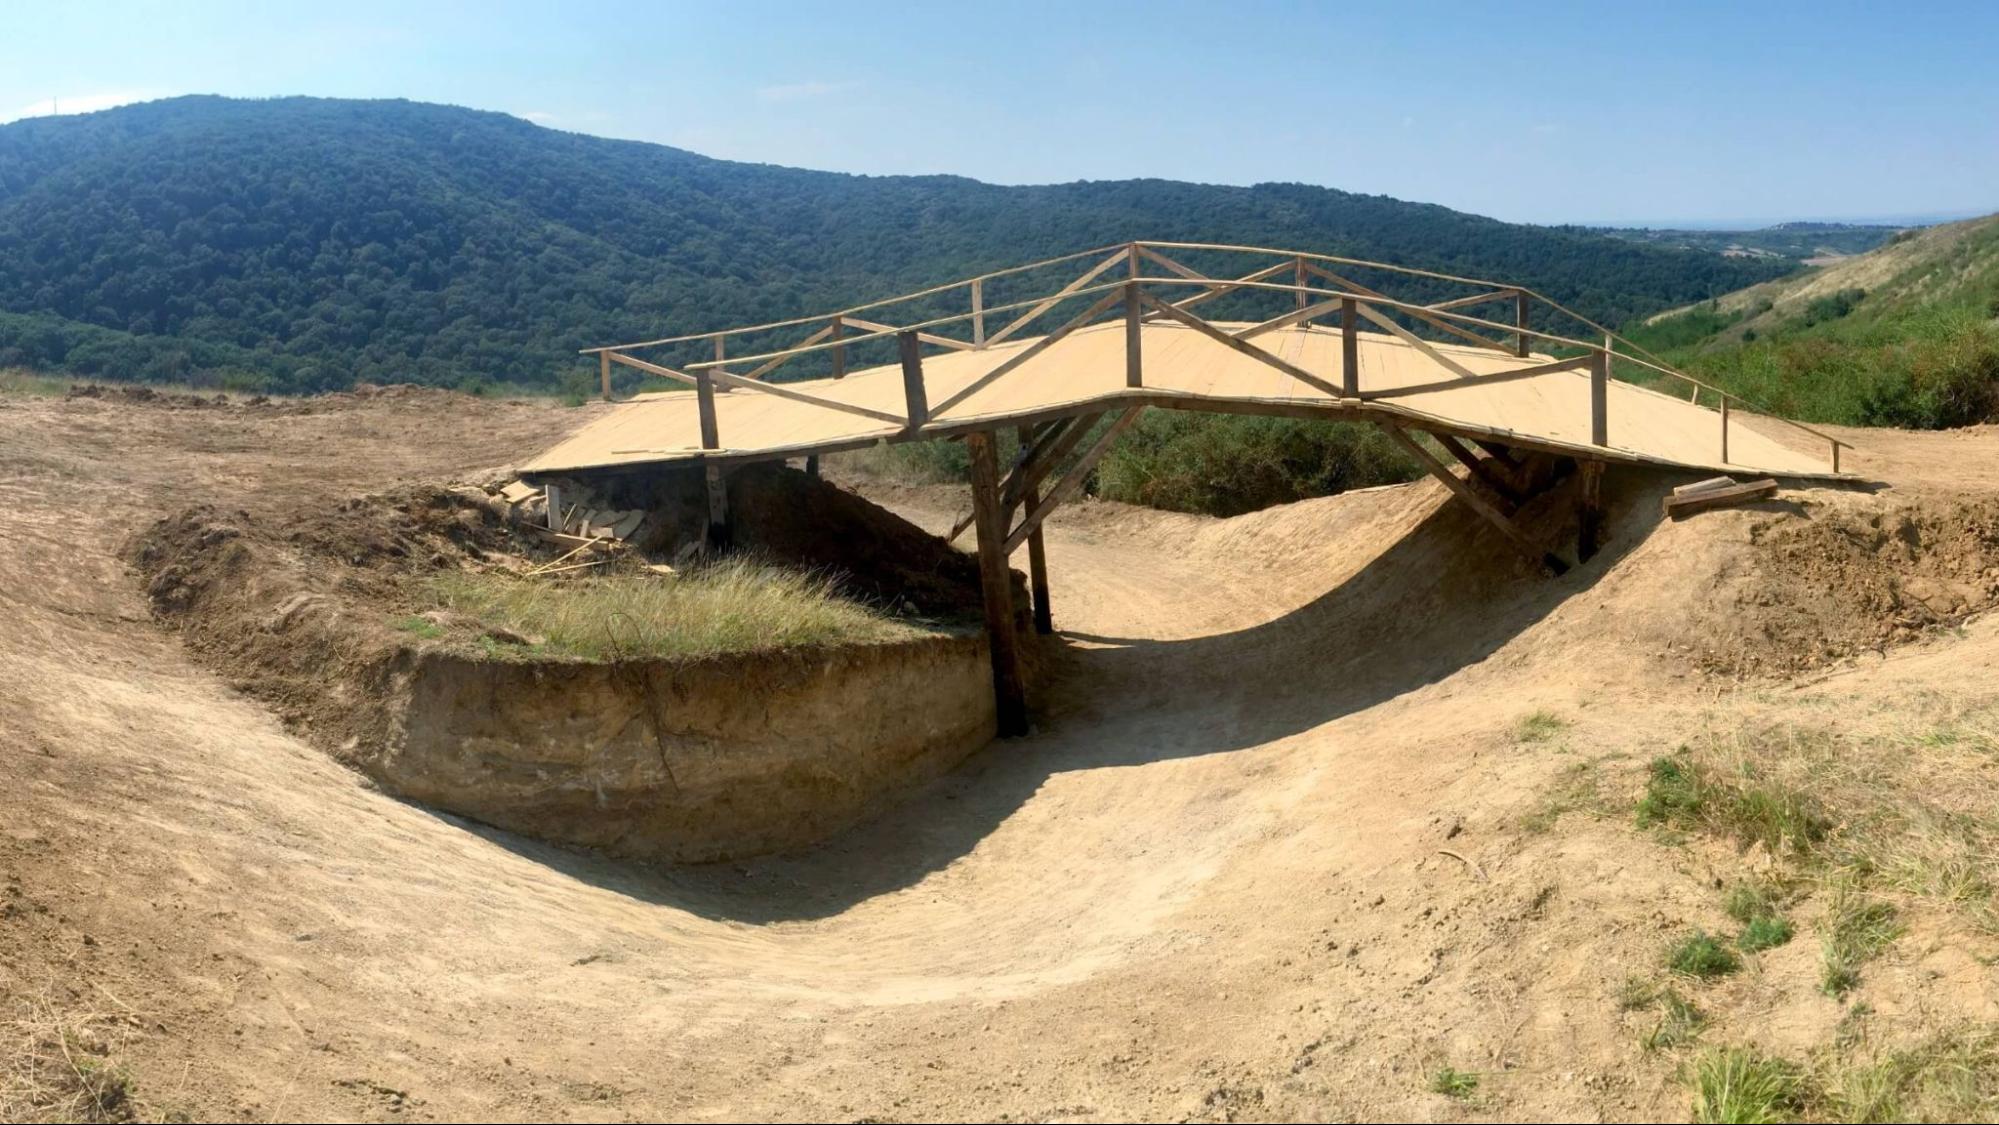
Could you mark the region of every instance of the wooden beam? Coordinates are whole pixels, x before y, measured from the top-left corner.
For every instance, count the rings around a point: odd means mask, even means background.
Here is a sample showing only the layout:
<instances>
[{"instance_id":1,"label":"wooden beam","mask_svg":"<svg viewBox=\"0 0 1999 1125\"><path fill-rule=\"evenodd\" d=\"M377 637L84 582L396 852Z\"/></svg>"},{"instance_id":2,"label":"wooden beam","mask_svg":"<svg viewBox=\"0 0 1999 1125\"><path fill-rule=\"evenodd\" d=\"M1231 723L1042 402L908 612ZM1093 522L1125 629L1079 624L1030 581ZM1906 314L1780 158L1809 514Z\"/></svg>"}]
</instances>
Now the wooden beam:
<instances>
[{"instance_id":1,"label":"wooden beam","mask_svg":"<svg viewBox=\"0 0 1999 1125\"><path fill-rule=\"evenodd\" d=\"M976 344L920 330L916 330L919 338L922 342L959 350L975 350ZM847 316L842 318L845 323L868 332L900 333L906 330L888 324Z\"/></svg>"},{"instance_id":2,"label":"wooden beam","mask_svg":"<svg viewBox=\"0 0 1999 1125\"><path fill-rule=\"evenodd\" d=\"M1730 405L1728 400L1725 396L1721 401L1720 416L1720 462L1725 465L1729 462L1729 435Z\"/></svg>"},{"instance_id":3,"label":"wooden beam","mask_svg":"<svg viewBox=\"0 0 1999 1125\"><path fill-rule=\"evenodd\" d=\"M1048 635L1053 634L1052 613L1049 598L1049 585L1043 529L1038 526L1028 537L1030 587L1032 600L1033 625L1037 634ZM1023 426L1017 429L1017 436L1023 451L1033 448L1039 427ZM1021 500L1030 511L1039 504L1039 498L1035 484L1026 484L1021 493ZM1028 463L1025 461L1016 469L1017 473L1028 468Z\"/></svg>"},{"instance_id":4,"label":"wooden beam","mask_svg":"<svg viewBox=\"0 0 1999 1125\"><path fill-rule=\"evenodd\" d=\"M1597 553L1600 541L1603 512L1601 493L1601 482L1605 466L1602 461L1590 459L1580 461L1576 507L1577 513L1577 557L1579 563L1586 563Z\"/></svg>"},{"instance_id":5,"label":"wooden beam","mask_svg":"<svg viewBox=\"0 0 1999 1125\"><path fill-rule=\"evenodd\" d=\"M695 375L700 436L703 449L711 450L720 448L718 419L716 409L713 372L704 369Z\"/></svg>"},{"instance_id":6,"label":"wooden beam","mask_svg":"<svg viewBox=\"0 0 1999 1125\"><path fill-rule=\"evenodd\" d=\"M1360 398L1362 393L1360 386L1358 352L1358 323L1357 302L1351 298L1344 298L1341 302L1342 315L1341 320L1342 338L1343 393L1346 398Z\"/></svg>"},{"instance_id":7,"label":"wooden beam","mask_svg":"<svg viewBox=\"0 0 1999 1125\"><path fill-rule=\"evenodd\" d=\"M1429 304L1423 307L1432 311L1447 311L1474 306L1517 295L1519 291L1510 289L1500 289L1488 292Z\"/></svg>"},{"instance_id":8,"label":"wooden beam","mask_svg":"<svg viewBox=\"0 0 1999 1125\"><path fill-rule=\"evenodd\" d=\"M1590 369L1591 393L1591 425L1592 443L1599 446L1608 445L1607 418L1607 401L1610 364L1608 352L1599 351L1592 354Z\"/></svg>"},{"instance_id":9,"label":"wooden beam","mask_svg":"<svg viewBox=\"0 0 1999 1125\"><path fill-rule=\"evenodd\" d=\"M792 359L795 355L787 354L771 359L740 377L753 380L760 379ZM805 348L817 343L834 332L833 325L829 324L794 344L793 348Z\"/></svg>"},{"instance_id":10,"label":"wooden beam","mask_svg":"<svg viewBox=\"0 0 1999 1125\"><path fill-rule=\"evenodd\" d=\"M1557 373L1587 366L1593 361L1586 355L1510 370L1432 382L1391 388L1374 392L1367 396L1370 400L1385 399L1464 387L1473 382L1483 384L1508 382L1553 373Z\"/></svg>"},{"instance_id":11,"label":"wooden beam","mask_svg":"<svg viewBox=\"0 0 1999 1125\"><path fill-rule=\"evenodd\" d=\"M1515 320L1518 331L1515 336L1515 355L1524 358L1530 354L1529 319L1529 297L1525 291L1515 291Z\"/></svg>"},{"instance_id":12,"label":"wooden beam","mask_svg":"<svg viewBox=\"0 0 1999 1125\"><path fill-rule=\"evenodd\" d=\"M1335 398L1339 398L1342 392L1331 384L1267 351L1216 328L1204 320L1175 306L1160 301L1148 294L1140 293L1140 300L1170 318L1242 354L1269 365Z\"/></svg>"},{"instance_id":13,"label":"wooden beam","mask_svg":"<svg viewBox=\"0 0 1999 1125\"><path fill-rule=\"evenodd\" d=\"M1665 514L1677 518L1710 508L1766 498L1775 494L1778 487L1775 479L1766 478L1719 488L1708 488L1665 498L1662 505Z\"/></svg>"},{"instance_id":14,"label":"wooden beam","mask_svg":"<svg viewBox=\"0 0 1999 1125\"><path fill-rule=\"evenodd\" d=\"M1124 286L1123 298L1125 317L1126 385L1132 389L1143 386L1141 354L1141 295L1137 281L1127 281ZM1132 260L1136 268L1136 250Z\"/></svg>"},{"instance_id":15,"label":"wooden beam","mask_svg":"<svg viewBox=\"0 0 1999 1125\"><path fill-rule=\"evenodd\" d=\"M1088 285L1105 272L1128 258L1127 248L1121 248L1054 294L1042 301L986 339L985 346L989 347L1005 339L1020 328L1029 323L1076 291Z\"/></svg>"},{"instance_id":16,"label":"wooden beam","mask_svg":"<svg viewBox=\"0 0 1999 1125\"><path fill-rule=\"evenodd\" d=\"M645 361L617 352L605 352L599 354L607 357L612 362L691 385L697 385L698 381L694 375Z\"/></svg>"},{"instance_id":17,"label":"wooden beam","mask_svg":"<svg viewBox=\"0 0 1999 1125\"><path fill-rule=\"evenodd\" d=\"M1384 425L1384 429L1397 444L1476 513L1497 528L1518 549L1530 559L1536 561L1558 576L1566 572L1568 565L1558 557L1538 546L1505 515L1488 502L1398 426Z\"/></svg>"},{"instance_id":18,"label":"wooden beam","mask_svg":"<svg viewBox=\"0 0 1999 1125\"><path fill-rule=\"evenodd\" d=\"M1048 495L1026 513L1018 526L1006 536L1004 544L1006 554L1010 554L1040 527L1048 516L1077 492L1090 472L1123 432L1135 423L1142 411L1138 406L1125 410L1116 420L1050 490Z\"/></svg>"},{"instance_id":19,"label":"wooden beam","mask_svg":"<svg viewBox=\"0 0 1999 1125\"><path fill-rule=\"evenodd\" d=\"M711 377L715 384L728 387L746 389L832 410L899 425L905 422L904 416L826 398L793 389L790 385L763 382L728 373L719 368L700 369L700 374Z\"/></svg>"},{"instance_id":20,"label":"wooden beam","mask_svg":"<svg viewBox=\"0 0 1999 1125\"><path fill-rule=\"evenodd\" d=\"M1068 457L1086 434L1105 414L1099 412L1050 421L1040 425L1041 434L1032 449L1024 449L1003 485L1002 506L1009 514L1020 504L1029 490L1037 488L1042 480L1064 459ZM974 516L969 513L959 518L945 538L951 543L972 524Z\"/></svg>"},{"instance_id":21,"label":"wooden beam","mask_svg":"<svg viewBox=\"0 0 1999 1125\"><path fill-rule=\"evenodd\" d=\"M1047 348L1122 300L1122 295L1113 289L1094 304L1053 333L1043 337L937 405L932 412L933 416L941 415L1001 377L1038 355Z\"/></svg>"},{"instance_id":22,"label":"wooden beam","mask_svg":"<svg viewBox=\"0 0 1999 1125\"><path fill-rule=\"evenodd\" d=\"M718 465L705 465L704 472L706 491L707 521L704 540L711 552L725 550L732 545L733 529L728 500L725 468Z\"/></svg>"},{"instance_id":23,"label":"wooden beam","mask_svg":"<svg viewBox=\"0 0 1999 1125\"><path fill-rule=\"evenodd\" d=\"M1476 373L1444 355L1428 342L1421 339L1385 315L1361 302L1356 302L1357 311L1363 316L1411 345L1442 366L1465 379L1476 378Z\"/></svg>"},{"instance_id":24,"label":"wooden beam","mask_svg":"<svg viewBox=\"0 0 1999 1125\"><path fill-rule=\"evenodd\" d=\"M1175 306L1183 309L1239 288L1243 285L1265 280L1293 267L1293 262L1287 261L1264 267L1235 279L1215 279L1192 269L1141 243L1139 253L1176 275L1190 280L1208 283L1208 288L1194 295L1172 302Z\"/></svg>"},{"instance_id":25,"label":"wooden beam","mask_svg":"<svg viewBox=\"0 0 1999 1125\"><path fill-rule=\"evenodd\" d=\"M1461 441L1451 434L1433 432L1431 436L1436 442L1467 468L1471 475L1487 488L1498 500L1497 506L1509 516L1515 513L1524 497L1513 485L1511 474L1490 459L1479 457Z\"/></svg>"},{"instance_id":26,"label":"wooden beam","mask_svg":"<svg viewBox=\"0 0 1999 1125\"><path fill-rule=\"evenodd\" d=\"M1300 306L1292 311L1232 333L1236 339L1247 340L1266 333L1296 324L1308 322L1337 308L1343 308L1346 299L1334 298L1330 300L1307 306Z\"/></svg>"},{"instance_id":27,"label":"wooden beam","mask_svg":"<svg viewBox=\"0 0 1999 1125\"><path fill-rule=\"evenodd\" d=\"M999 505L996 454L992 432L981 430L965 435L970 457L978 555L996 711L996 734L1003 738L1022 736L1028 731L1024 682L1020 662L1012 597L1011 573L1004 544L1003 513Z\"/></svg>"},{"instance_id":28,"label":"wooden beam","mask_svg":"<svg viewBox=\"0 0 1999 1125\"><path fill-rule=\"evenodd\" d=\"M920 334L912 331L902 331L897 337L907 415L907 425L910 430L920 429L927 421L929 414L922 368Z\"/></svg>"},{"instance_id":29,"label":"wooden beam","mask_svg":"<svg viewBox=\"0 0 1999 1125\"><path fill-rule=\"evenodd\" d=\"M1503 345L1442 318L1412 309L1403 309L1407 314L1432 326L1483 347L1501 351L1509 350ZM1385 295L1344 277L1314 263L1308 263L1308 269L1320 277L1359 295L1386 300L1393 300Z\"/></svg>"},{"instance_id":30,"label":"wooden beam","mask_svg":"<svg viewBox=\"0 0 1999 1125\"><path fill-rule=\"evenodd\" d=\"M986 343L983 295L983 277L970 282L973 341L974 347L981 347Z\"/></svg>"},{"instance_id":31,"label":"wooden beam","mask_svg":"<svg viewBox=\"0 0 1999 1125\"><path fill-rule=\"evenodd\" d=\"M610 367L611 367L610 353L606 352L599 355L600 363L601 397L604 401L609 402L612 396Z\"/></svg>"},{"instance_id":32,"label":"wooden beam","mask_svg":"<svg viewBox=\"0 0 1999 1125\"><path fill-rule=\"evenodd\" d=\"M829 337L834 346L830 350L832 362L832 376L835 380L844 378L846 371L846 351L844 345L840 343L844 334L843 318L836 315L831 319Z\"/></svg>"}]
</instances>

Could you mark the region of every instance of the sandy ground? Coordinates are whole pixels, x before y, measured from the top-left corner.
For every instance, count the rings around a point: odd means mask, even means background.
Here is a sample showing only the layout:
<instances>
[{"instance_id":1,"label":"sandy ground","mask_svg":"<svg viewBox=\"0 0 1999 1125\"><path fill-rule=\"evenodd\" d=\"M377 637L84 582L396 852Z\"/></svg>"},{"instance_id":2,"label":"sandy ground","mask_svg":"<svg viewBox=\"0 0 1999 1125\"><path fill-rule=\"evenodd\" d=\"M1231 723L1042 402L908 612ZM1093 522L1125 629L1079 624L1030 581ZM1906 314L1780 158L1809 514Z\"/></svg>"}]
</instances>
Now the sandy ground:
<instances>
[{"instance_id":1,"label":"sandy ground","mask_svg":"<svg viewBox=\"0 0 1999 1125\"><path fill-rule=\"evenodd\" d=\"M1062 670L1028 739L996 745L898 811L803 856L661 872L541 845L394 800L333 763L198 665L153 621L118 552L155 517L203 500L273 515L312 501L504 464L534 451L594 411L395 393L289 411L171 409L106 401L0 400L0 878L0 992L16 1005L113 1029L114 1056L149 1105L220 1119L942 1120L1382 1118L1653 1119L1685 1115L1675 1059L1644 1054L1614 996L1624 977L1653 968L1669 935L1716 915L1714 856L1633 833L1627 815L1565 818L1556 833L1519 827L1580 757L1630 769L1720 717L1807 707L1879 708L1912 691L1979 697L1999 632L1990 622L1802 683L1719 683L1669 659L1677 605L1750 530L1752 514L1729 511L1654 529L1635 490L1600 561L1555 582L1531 576L1433 484L1371 491L1219 522L1086 504L1050 533ZM1708 999L1777 1043L1810 1044L1844 1011L1810 987L1809 949ZM1962 477L1962 457L1999 465L1999 434L1867 436L1860 466L1910 488L1999 488L1990 468ZM1902 1003L1994 1017L1995 987L1963 947L1942 941L1911 946L1874 977ZM1429 1092L1427 1075L1445 1063L1485 1075L1470 1103ZM1522 742L1515 724L1542 709L1569 724L1559 745ZM949 497L899 496L917 519L947 521Z\"/></svg>"}]
</instances>

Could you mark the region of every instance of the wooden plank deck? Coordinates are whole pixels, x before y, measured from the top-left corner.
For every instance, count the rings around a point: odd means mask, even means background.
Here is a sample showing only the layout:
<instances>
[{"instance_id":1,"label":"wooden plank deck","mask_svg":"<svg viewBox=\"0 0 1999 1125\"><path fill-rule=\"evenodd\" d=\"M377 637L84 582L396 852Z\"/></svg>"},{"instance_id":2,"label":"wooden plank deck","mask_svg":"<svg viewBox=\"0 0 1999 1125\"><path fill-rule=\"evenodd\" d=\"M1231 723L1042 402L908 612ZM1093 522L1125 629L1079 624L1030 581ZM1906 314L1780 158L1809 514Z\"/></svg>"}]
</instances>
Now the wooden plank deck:
<instances>
[{"instance_id":1,"label":"wooden plank deck","mask_svg":"<svg viewBox=\"0 0 1999 1125\"><path fill-rule=\"evenodd\" d=\"M1457 366L1480 378L1552 362L1548 355L1515 356L1479 346L1422 342L1371 330L1356 333L1360 399L1340 397L1182 323L1156 318L1140 324L1141 387L1128 386L1128 323L1121 318L1078 328L957 403L951 400L994 370L1041 344L1041 337L1010 337L1002 343L923 356L920 369L928 403L951 403L930 413L918 430L880 417L907 418L907 390L901 363L853 371L840 378L784 384L784 388L874 412L873 417L742 387L714 394L713 448L705 449L697 393L675 390L631 398L522 466L530 476L582 473L678 462L736 463L826 453L886 441L923 440L1135 404L1221 412L1364 419L1603 460L1709 471L1815 478L1839 476L1819 451L1738 408L1724 421L1722 412L1614 379L1607 388L1605 441L1593 441L1591 373L1586 365L1511 379L1465 378ZM1253 336L1254 345L1336 389L1345 385L1340 328L1311 323L1274 328ZM1232 334L1251 325L1212 321L1212 327Z\"/></svg>"}]
</instances>

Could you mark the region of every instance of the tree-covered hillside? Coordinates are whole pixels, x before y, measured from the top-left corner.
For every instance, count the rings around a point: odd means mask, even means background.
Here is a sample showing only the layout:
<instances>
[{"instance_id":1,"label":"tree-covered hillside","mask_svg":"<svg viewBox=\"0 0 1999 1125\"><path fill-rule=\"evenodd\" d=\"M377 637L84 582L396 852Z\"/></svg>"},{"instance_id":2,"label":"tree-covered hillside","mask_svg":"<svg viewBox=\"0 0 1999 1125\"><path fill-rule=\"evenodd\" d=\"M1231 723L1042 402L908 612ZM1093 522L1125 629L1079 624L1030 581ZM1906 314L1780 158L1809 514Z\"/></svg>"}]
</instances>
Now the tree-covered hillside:
<instances>
[{"instance_id":1,"label":"tree-covered hillside","mask_svg":"<svg viewBox=\"0 0 1999 1125\"><path fill-rule=\"evenodd\" d=\"M1292 184L1225 187L1147 180L1004 188L955 177L864 177L721 161L666 147L551 131L505 115L407 102L187 97L74 117L31 119L0 127L0 363L144 379L224 378L283 389L323 389L361 380L461 383L482 378L548 386L578 371L577 347L821 311L989 269L1131 238L1252 243L1351 255L1526 283L1609 323L1700 300L1780 274L1786 266L1625 243L1585 233L1503 223L1432 206Z\"/></svg>"}]
</instances>

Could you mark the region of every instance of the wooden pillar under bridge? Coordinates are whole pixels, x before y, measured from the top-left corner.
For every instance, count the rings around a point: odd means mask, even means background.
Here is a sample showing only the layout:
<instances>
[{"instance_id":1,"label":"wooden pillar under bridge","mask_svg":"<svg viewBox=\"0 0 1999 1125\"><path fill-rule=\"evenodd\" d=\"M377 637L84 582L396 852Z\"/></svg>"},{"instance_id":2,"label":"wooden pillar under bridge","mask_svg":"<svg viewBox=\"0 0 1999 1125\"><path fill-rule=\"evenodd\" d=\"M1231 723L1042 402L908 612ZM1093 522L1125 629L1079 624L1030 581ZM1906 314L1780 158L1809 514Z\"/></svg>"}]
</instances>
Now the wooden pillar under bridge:
<instances>
[{"instance_id":1,"label":"wooden pillar under bridge","mask_svg":"<svg viewBox=\"0 0 1999 1125\"><path fill-rule=\"evenodd\" d=\"M1004 739L1028 733L1024 680L1021 667L1006 546L1006 514L1000 499L995 439L992 431L974 431L964 437L970 458L975 527L996 710L996 734Z\"/></svg>"},{"instance_id":2,"label":"wooden pillar under bridge","mask_svg":"<svg viewBox=\"0 0 1999 1125\"><path fill-rule=\"evenodd\" d=\"M1037 526L1028 538L1029 570L1034 628L1037 634L1048 635L1053 633L1044 537L1041 527ZM1027 484L1021 495L1022 510L1032 512L1040 504L1038 486ZM1023 450L1030 447L1039 427L1022 426L1018 429L1017 435Z\"/></svg>"},{"instance_id":3,"label":"wooden pillar under bridge","mask_svg":"<svg viewBox=\"0 0 1999 1125\"><path fill-rule=\"evenodd\" d=\"M1587 562L1597 553L1600 544L1603 513L1601 490L1601 482L1605 467L1603 460L1580 460L1577 499L1577 514L1578 524L1577 557L1579 562Z\"/></svg>"},{"instance_id":4,"label":"wooden pillar under bridge","mask_svg":"<svg viewBox=\"0 0 1999 1125\"><path fill-rule=\"evenodd\" d=\"M725 476L722 467L705 463L707 522L705 537L706 545L712 550L726 549L730 544L731 534ZM716 450L720 448L714 381L707 368L695 372L697 401L702 446L704 450Z\"/></svg>"},{"instance_id":5,"label":"wooden pillar under bridge","mask_svg":"<svg viewBox=\"0 0 1999 1125\"><path fill-rule=\"evenodd\" d=\"M600 352L600 374L602 399L608 402L612 398L611 375L611 361L609 352Z\"/></svg>"}]
</instances>

